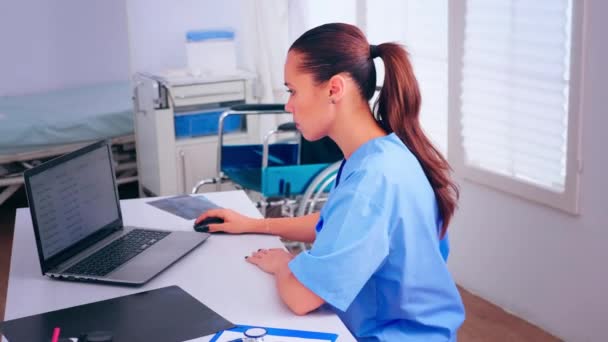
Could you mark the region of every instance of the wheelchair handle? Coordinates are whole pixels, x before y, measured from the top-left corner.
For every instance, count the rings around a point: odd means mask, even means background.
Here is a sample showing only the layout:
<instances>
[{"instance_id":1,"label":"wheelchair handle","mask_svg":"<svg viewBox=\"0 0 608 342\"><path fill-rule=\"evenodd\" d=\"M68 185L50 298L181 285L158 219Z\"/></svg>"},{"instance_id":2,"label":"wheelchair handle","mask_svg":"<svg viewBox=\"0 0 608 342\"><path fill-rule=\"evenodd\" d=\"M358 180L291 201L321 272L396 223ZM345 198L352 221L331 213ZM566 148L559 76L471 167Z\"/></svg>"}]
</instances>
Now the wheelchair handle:
<instances>
[{"instance_id":1,"label":"wheelchair handle","mask_svg":"<svg viewBox=\"0 0 608 342\"><path fill-rule=\"evenodd\" d=\"M242 105L237 105L230 107L230 111L241 112L253 111L272 112L285 112L285 104L244 104Z\"/></svg>"},{"instance_id":2,"label":"wheelchair handle","mask_svg":"<svg viewBox=\"0 0 608 342\"><path fill-rule=\"evenodd\" d=\"M293 132L297 131L297 128L295 122L286 122L288 123L284 123L278 126L278 130L284 132Z\"/></svg>"},{"instance_id":3,"label":"wheelchair handle","mask_svg":"<svg viewBox=\"0 0 608 342\"><path fill-rule=\"evenodd\" d=\"M284 132L288 132L297 131L295 128L295 123L286 123L279 126L279 128L271 131L264 136L263 141L262 165L263 170L268 167L269 151L269 143L270 137L276 134ZM281 127L285 125L290 125L288 124L293 124L294 130L286 129L281 129ZM300 147L298 144L298 156L297 163L300 164Z\"/></svg>"}]
</instances>

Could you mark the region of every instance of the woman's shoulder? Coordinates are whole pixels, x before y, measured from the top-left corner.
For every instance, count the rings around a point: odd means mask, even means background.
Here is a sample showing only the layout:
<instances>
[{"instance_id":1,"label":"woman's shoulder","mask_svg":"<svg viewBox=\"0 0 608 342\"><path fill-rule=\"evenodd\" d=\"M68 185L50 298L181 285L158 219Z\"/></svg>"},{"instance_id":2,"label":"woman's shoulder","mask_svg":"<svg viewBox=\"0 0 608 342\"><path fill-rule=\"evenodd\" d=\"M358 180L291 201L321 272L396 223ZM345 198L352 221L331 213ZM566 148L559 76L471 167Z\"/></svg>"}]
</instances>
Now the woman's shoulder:
<instances>
[{"instance_id":1,"label":"woman's shoulder","mask_svg":"<svg viewBox=\"0 0 608 342\"><path fill-rule=\"evenodd\" d=\"M363 146L352 155L345 166L351 166L352 171L373 177L377 177L412 174L421 169L419 162L409 149L405 145L394 133L384 137L373 140Z\"/></svg>"},{"instance_id":2,"label":"woman's shoulder","mask_svg":"<svg viewBox=\"0 0 608 342\"><path fill-rule=\"evenodd\" d=\"M397 193L401 196L419 196L427 193L432 195L432 190L423 169L417 159L395 134L390 134L365 145L350 157L345 164L339 182L343 189L354 193L367 194L372 197L381 196L391 196Z\"/></svg>"}]
</instances>

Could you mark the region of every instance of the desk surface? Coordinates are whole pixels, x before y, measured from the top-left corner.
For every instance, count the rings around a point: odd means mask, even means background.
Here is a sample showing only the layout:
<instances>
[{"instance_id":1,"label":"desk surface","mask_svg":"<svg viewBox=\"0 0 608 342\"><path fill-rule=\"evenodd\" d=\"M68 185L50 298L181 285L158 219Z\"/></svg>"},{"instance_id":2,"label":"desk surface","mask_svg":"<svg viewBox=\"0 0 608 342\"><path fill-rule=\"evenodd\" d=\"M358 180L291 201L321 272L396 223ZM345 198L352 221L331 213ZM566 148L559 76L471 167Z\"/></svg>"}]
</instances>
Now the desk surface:
<instances>
[{"instance_id":1,"label":"desk surface","mask_svg":"<svg viewBox=\"0 0 608 342\"><path fill-rule=\"evenodd\" d=\"M304 316L295 316L281 301L276 290L273 277L263 272L245 261L244 257L259 248L272 248L283 247L278 237L259 235L213 235L202 245L142 287L135 288L53 280L41 275L29 209L17 209L5 316L6 320L111 298L170 285L178 285L212 309L234 323L252 325L331 332L339 334L339 341L354 341L353 337L337 316L328 310L323 310ZM185 220L147 204L152 198L121 201L124 225L175 230L192 230L193 220ZM262 217L243 191L231 191L205 194L207 198L221 206L233 209L250 216Z\"/></svg>"}]
</instances>

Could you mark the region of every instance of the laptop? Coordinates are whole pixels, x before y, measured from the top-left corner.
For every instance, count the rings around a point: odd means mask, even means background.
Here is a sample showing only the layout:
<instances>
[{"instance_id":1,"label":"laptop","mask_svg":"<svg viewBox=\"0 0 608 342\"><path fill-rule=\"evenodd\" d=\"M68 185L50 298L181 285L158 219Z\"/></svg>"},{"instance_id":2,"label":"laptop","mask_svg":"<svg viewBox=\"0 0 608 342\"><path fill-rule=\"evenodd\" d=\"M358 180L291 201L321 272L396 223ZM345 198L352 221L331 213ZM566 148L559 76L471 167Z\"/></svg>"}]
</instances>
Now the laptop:
<instances>
[{"instance_id":1,"label":"laptop","mask_svg":"<svg viewBox=\"0 0 608 342\"><path fill-rule=\"evenodd\" d=\"M138 286L148 281L206 240L210 234L188 231L172 231L122 226L123 224L109 141L100 141L42 164L24 172L26 192L33 224L40 263L43 275L64 280L88 281Z\"/></svg>"}]
</instances>

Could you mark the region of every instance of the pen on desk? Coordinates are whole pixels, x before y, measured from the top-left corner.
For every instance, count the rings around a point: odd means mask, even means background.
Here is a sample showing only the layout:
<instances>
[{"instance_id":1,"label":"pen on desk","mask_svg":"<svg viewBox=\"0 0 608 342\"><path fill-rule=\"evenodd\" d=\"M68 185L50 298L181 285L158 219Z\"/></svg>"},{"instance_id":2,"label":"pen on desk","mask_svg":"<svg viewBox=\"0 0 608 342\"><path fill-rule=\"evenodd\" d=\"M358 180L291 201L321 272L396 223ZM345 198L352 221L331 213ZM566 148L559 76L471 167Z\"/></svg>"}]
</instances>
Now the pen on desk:
<instances>
[{"instance_id":1,"label":"pen on desk","mask_svg":"<svg viewBox=\"0 0 608 342\"><path fill-rule=\"evenodd\" d=\"M52 340L50 341L55 342L57 342L59 338L60 333L60 329L59 327L55 327L53 331Z\"/></svg>"}]
</instances>

